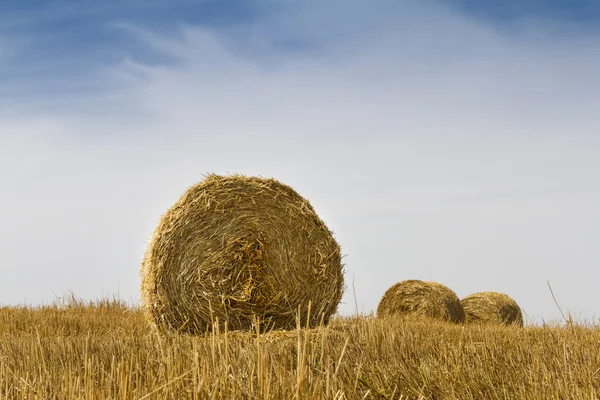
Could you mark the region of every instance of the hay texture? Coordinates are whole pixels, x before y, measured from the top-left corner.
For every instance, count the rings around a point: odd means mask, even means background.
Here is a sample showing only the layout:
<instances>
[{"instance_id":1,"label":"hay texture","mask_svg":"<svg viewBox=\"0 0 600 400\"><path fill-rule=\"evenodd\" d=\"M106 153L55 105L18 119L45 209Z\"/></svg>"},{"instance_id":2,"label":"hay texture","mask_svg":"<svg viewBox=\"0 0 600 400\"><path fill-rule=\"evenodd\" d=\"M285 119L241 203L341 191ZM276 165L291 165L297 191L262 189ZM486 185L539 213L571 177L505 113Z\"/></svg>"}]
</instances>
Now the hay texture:
<instances>
[{"instance_id":1,"label":"hay texture","mask_svg":"<svg viewBox=\"0 0 600 400\"><path fill-rule=\"evenodd\" d=\"M235 330L255 329L256 316L265 329L295 329L297 314L303 326L316 326L322 321L326 323L336 311L344 290L343 270L340 247L329 230L308 202L290 187L272 179L236 175L220 176L212 174L188 190L162 217L147 248L141 268L142 281L141 294L144 311L155 326L192 334L209 331L217 319L222 327L227 320L228 329Z\"/></svg>"},{"instance_id":2,"label":"hay texture","mask_svg":"<svg viewBox=\"0 0 600 400\"><path fill-rule=\"evenodd\" d=\"M467 323L493 323L498 324L524 326L521 309L514 299L503 293L491 292L480 292L468 296L461 300L465 313Z\"/></svg>"},{"instance_id":3,"label":"hay texture","mask_svg":"<svg viewBox=\"0 0 600 400\"><path fill-rule=\"evenodd\" d=\"M435 282L431 282L416 280L407 280L396 284L389 288L381 299L377 309L377 317L400 316L423 317L459 323L464 322L465 316L463 308L457 295L450 289L445 286Z\"/></svg>"}]
</instances>

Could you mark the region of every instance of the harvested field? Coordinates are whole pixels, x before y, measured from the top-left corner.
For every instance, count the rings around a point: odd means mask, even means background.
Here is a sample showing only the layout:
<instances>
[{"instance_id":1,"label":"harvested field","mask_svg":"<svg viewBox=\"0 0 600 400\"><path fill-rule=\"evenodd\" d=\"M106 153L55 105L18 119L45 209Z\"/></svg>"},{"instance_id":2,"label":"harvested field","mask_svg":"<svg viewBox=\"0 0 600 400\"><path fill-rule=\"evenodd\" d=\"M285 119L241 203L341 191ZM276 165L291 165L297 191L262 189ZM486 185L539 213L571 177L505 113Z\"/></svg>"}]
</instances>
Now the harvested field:
<instances>
[{"instance_id":1,"label":"harvested field","mask_svg":"<svg viewBox=\"0 0 600 400\"><path fill-rule=\"evenodd\" d=\"M200 336L172 334L157 335L146 322L142 311L116 302L104 301L92 304L76 303L66 306L0 308L0 399L7 399L287 399L458 399L465 400L498 399L596 399L600 391L600 328L596 326L554 325L517 327L492 325L459 325L433 320L380 319L367 316L348 318L334 317L327 326L264 334L256 332L216 332Z\"/></svg>"}]
</instances>

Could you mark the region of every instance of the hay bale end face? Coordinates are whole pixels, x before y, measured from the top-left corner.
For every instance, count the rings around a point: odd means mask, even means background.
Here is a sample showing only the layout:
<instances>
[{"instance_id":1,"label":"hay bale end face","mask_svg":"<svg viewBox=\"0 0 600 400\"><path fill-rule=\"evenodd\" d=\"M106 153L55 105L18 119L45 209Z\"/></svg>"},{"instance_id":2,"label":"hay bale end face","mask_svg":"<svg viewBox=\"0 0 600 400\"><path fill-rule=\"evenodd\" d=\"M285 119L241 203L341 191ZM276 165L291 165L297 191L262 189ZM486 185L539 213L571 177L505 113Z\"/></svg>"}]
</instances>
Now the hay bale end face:
<instances>
[{"instance_id":1,"label":"hay bale end face","mask_svg":"<svg viewBox=\"0 0 600 400\"><path fill-rule=\"evenodd\" d=\"M445 286L435 282L431 282L416 280L407 280L394 285L387 290L380 302L377 309L377 317L399 316L422 317L430 318L458 323L464 322L465 316L463 308L457 295L450 289Z\"/></svg>"},{"instance_id":2,"label":"hay bale end face","mask_svg":"<svg viewBox=\"0 0 600 400\"><path fill-rule=\"evenodd\" d=\"M467 323L493 323L498 324L523 326L524 324L521 309L514 299L505 294L496 292L480 292L468 296L461 300L465 313Z\"/></svg>"},{"instance_id":3,"label":"hay bale end face","mask_svg":"<svg viewBox=\"0 0 600 400\"><path fill-rule=\"evenodd\" d=\"M151 323L160 328L189 333L204 333L212 327L214 321L233 330L254 329L257 316L265 329L290 329L296 327L297 314L303 326L326 323L336 311L344 290L343 270L340 247L329 230L308 202L291 188L275 180L255 177L208 175L203 181L188 189L183 195L162 217L147 248L141 268L142 281L141 296L144 309Z\"/></svg>"}]
</instances>

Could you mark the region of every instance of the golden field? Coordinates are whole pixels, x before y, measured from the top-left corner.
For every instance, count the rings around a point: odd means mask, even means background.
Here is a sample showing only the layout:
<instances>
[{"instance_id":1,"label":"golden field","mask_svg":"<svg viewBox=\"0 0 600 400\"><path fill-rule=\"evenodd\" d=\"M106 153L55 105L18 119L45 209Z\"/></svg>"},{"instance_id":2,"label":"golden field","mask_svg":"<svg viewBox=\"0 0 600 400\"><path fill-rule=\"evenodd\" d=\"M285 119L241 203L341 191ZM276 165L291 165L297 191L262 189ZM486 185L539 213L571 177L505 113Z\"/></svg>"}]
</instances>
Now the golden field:
<instances>
[{"instance_id":1,"label":"golden field","mask_svg":"<svg viewBox=\"0 0 600 400\"><path fill-rule=\"evenodd\" d=\"M336 316L327 327L265 333L215 332L199 337L180 335L160 336L149 327L142 312L117 301L104 300L89 304L73 300L65 304L37 307L0 307L0 399L401 399L600 399L600 327L573 324L518 327L459 325L434 321L398 319L380 320L370 316L346 318Z\"/></svg>"}]
</instances>

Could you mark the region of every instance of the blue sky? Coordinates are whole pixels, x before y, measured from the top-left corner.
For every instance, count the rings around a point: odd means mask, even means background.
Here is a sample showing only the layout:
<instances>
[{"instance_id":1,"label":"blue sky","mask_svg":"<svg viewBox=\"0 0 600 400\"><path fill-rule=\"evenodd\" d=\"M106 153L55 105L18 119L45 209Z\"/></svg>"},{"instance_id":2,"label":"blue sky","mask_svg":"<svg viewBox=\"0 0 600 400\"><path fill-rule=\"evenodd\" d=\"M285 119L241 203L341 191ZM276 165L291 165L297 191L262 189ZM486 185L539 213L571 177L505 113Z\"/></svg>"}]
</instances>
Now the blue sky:
<instances>
[{"instance_id":1,"label":"blue sky","mask_svg":"<svg viewBox=\"0 0 600 400\"><path fill-rule=\"evenodd\" d=\"M95 75L99 67L117 63L125 57L132 57L148 62L169 62L138 41L124 26L135 26L166 34L175 32L181 26L203 26L233 35L247 33L278 19L287 20L297 12L305 15L309 9L317 14L307 18L306 23L327 24L317 28L344 42L356 26L344 24L344 13L350 13L359 32L363 29L375 35L383 13L391 11L390 19L402 13L405 7L414 8L416 2L404 2L374 1L371 5L333 1L328 2L277 0L235 0L175 1L77 2L57 0L41 2L25 1L11 1L0 3L0 35L3 60L0 75L5 91L19 83L21 93L28 91L32 93L48 90L65 92L101 89L103 85ZM430 2L474 20L506 35L518 34L532 25L543 23L543 28L534 30L545 40L556 40L586 31L596 31L600 17L600 4L591 0L556 0L490 1L453 0L444 2ZM319 36L307 35L305 31L295 32L287 27L279 26L270 31L269 42L291 52L300 52L310 50L327 52L327 46L335 46L335 42L323 42ZM363 16L352 15L352 9L358 11L363 8L369 9ZM319 8L325 9L319 18Z\"/></svg>"},{"instance_id":2,"label":"blue sky","mask_svg":"<svg viewBox=\"0 0 600 400\"><path fill-rule=\"evenodd\" d=\"M535 322L560 317L545 283L550 281L562 307L582 319L597 319L600 295L597 290L600 230L599 122L600 92L600 6L591 1L395 1L390 0L146 1L118 2L2 2L0 6L0 184L4 194L0 198L0 252L3 256L0 304L49 302L66 290L89 299L115 294L135 302L138 296L140 259L159 217L186 189L209 172L272 176L292 186L307 197L343 245L349 288L354 277L358 304L366 312L374 310L385 289L401 279L432 279L448 285L461 296L488 289L512 294ZM339 310L347 315L355 311L351 288Z\"/></svg>"},{"instance_id":3,"label":"blue sky","mask_svg":"<svg viewBox=\"0 0 600 400\"><path fill-rule=\"evenodd\" d=\"M503 2L497 2L490 0L477 1L475 0L456 0L448 2L460 10L478 18L482 18L490 22L503 23L508 23L524 19L544 18L578 24L586 24L591 27L596 20L600 17L600 5L596 2L592 0L579 0L575 1L561 0L522 0L524 1L511 0Z\"/></svg>"}]
</instances>

